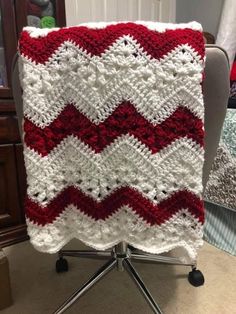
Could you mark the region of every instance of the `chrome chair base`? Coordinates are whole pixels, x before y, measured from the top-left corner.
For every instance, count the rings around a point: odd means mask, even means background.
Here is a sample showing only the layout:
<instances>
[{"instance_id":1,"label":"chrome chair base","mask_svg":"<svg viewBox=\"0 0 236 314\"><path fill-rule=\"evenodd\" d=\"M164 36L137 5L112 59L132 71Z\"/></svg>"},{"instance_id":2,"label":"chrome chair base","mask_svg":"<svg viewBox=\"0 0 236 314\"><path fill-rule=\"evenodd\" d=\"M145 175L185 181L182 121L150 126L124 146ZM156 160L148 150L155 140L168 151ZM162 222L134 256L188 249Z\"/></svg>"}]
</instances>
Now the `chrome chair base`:
<instances>
[{"instance_id":1,"label":"chrome chair base","mask_svg":"<svg viewBox=\"0 0 236 314\"><path fill-rule=\"evenodd\" d=\"M150 262L154 262L168 264L191 266L193 271L188 274L192 274L190 283L197 287L204 284L204 277L200 271L196 269L196 264L186 263L182 262L180 259L173 257L169 257L158 255L149 254L135 249L129 246L125 242L121 242L109 251L98 251L76 250L61 250L59 253L59 259L57 262L57 272L68 271L67 261L63 258L66 256L75 257L98 258L110 258L107 262L95 272L93 276L80 288L73 293L53 314L59 314L63 313L76 301L83 295L103 277L116 267L118 271L126 270L130 276L134 281L141 292L152 309L154 314L155 313L161 314L162 312L132 264L131 261L134 260Z\"/></svg>"}]
</instances>

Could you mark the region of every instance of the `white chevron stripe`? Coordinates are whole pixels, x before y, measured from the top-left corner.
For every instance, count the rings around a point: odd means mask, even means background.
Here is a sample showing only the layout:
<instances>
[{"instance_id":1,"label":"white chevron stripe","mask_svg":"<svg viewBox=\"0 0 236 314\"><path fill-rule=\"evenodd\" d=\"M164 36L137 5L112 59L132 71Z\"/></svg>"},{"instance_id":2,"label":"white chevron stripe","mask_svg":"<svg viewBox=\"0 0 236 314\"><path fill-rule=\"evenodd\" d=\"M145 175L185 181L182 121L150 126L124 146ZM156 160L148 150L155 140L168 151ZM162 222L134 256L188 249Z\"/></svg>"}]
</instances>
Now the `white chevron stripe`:
<instances>
[{"instance_id":1,"label":"white chevron stripe","mask_svg":"<svg viewBox=\"0 0 236 314\"><path fill-rule=\"evenodd\" d=\"M96 221L84 214L74 206L70 205L66 209L53 223L42 226L35 224L27 218L28 232L32 245L38 250L42 252L55 253L73 238L77 238L86 244L99 250L105 250L115 245L121 241L124 241L146 252L158 254L165 252L178 247L184 248L191 260L195 260L198 248L202 246L203 242L202 238L203 234L202 225L195 217L191 215L187 209L182 209L166 222L159 226L151 226L146 222L127 206L123 206L114 214L104 221L102 220Z\"/></svg>"},{"instance_id":2,"label":"white chevron stripe","mask_svg":"<svg viewBox=\"0 0 236 314\"><path fill-rule=\"evenodd\" d=\"M116 88L110 89L110 92L106 91L108 95L102 99L95 98L90 91L85 98L86 91L77 84L78 90L74 88L72 83L68 84L65 91L64 86L60 85L53 92L57 97L52 96L52 103L49 103L49 109L44 110L44 105L32 108L36 101L36 95L32 95L34 99L30 97L24 99L28 103L25 108L24 115L35 124L43 129L55 120L68 103L74 103L75 107L94 123L99 124L109 117L122 101L127 100L131 102L136 107L137 111L153 125L157 125L173 114L176 109L180 106L186 107L199 118L203 119L203 110L202 106L203 100L201 88L197 86L194 90L189 82L184 86L186 80L182 80L183 86L179 87L180 83L176 82L165 89L165 101L158 99L162 96L162 92L158 95L158 90L154 97L154 92L145 92L145 86L141 86L139 91L140 82L133 82L129 80L123 80L123 83L118 83L118 78ZM96 104L97 108L92 108L91 103ZM87 101L89 97L91 97L91 101ZM107 89L110 87L107 84Z\"/></svg>"},{"instance_id":3,"label":"white chevron stripe","mask_svg":"<svg viewBox=\"0 0 236 314\"><path fill-rule=\"evenodd\" d=\"M73 185L79 188L86 194L91 196L99 201L108 195L115 189L122 186L130 186L135 188L154 203L158 203L175 191L186 188L199 196L201 195L202 185L201 177L199 178L203 164L204 158L204 152L202 148L192 140L185 137L177 140L173 142L156 154L152 154L146 146L133 136L126 134L116 139L112 144L107 147L99 154L95 154L93 150L74 136L68 136L56 147L47 156L43 157L30 148L25 147L24 151L24 155L28 178L28 195L34 200L45 206L51 200L60 193L60 191L68 186Z\"/></svg>"},{"instance_id":4,"label":"white chevron stripe","mask_svg":"<svg viewBox=\"0 0 236 314\"><path fill-rule=\"evenodd\" d=\"M186 23L180 23L176 24L172 23L165 23L149 21L136 21L133 23L138 24L145 25L148 29L153 30L160 32L164 32L167 30L171 29L172 30L189 28L188 29L196 30L201 32L202 31L202 27L200 23L194 21ZM36 38L40 36L40 37L47 36L47 34L53 31L59 30L60 29L56 27L52 28L44 28L44 29L32 27L33 26L24 26L23 30L28 32L29 33L31 37ZM116 21L112 22L94 22L82 23L75 26L85 26L89 28L97 29L101 29L104 28L109 25L115 25L118 23L126 23L130 21ZM67 27L63 27L65 28L69 28L69 26Z\"/></svg>"},{"instance_id":5,"label":"white chevron stripe","mask_svg":"<svg viewBox=\"0 0 236 314\"><path fill-rule=\"evenodd\" d=\"M79 61L81 65L88 65L88 61L94 61L101 62L101 60L106 61L114 62L114 57L118 59L124 66L124 64L128 57L135 57L129 59L129 62L137 64L137 56L132 56L135 52L138 56L138 61L141 63L150 63L155 66L157 63L160 65L167 63L174 57L178 58L180 56L179 60L175 61L181 63L182 57L181 49L185 49L188 57L192 56L193 60L197 60L200 64L204 63L202 62L201 57L195 49L188 43L184 44L179 44L158 60L149 55L140 44L133 36L129 35L123 35L118 38L99 56L93 55L89 53L82 47L70 40L65 40L54 52L49 59L45 64L36 64L36 62L31 60L31 58L23 54L21 56L25 63L33 65L34 67L42 70L49 66L55 68L59 69L62 64L66 63L70 65L75 63L74 57ZM121 58L119 60L119 55ZM127 57L124 59L123 57Z\"/></svg>"},{"instance_id":6,"label":"white chevron stripe","mask_svg":"<svg viewBox=\"0 0 236 314\"><path fill-rule=\"evenodd\" d=\"M100 56L92 56L79 47L72 43L66 42L55 52L46 65L37 64L23 57L22 84L24 91L25 116L42 128L51 123L59 114L68 102L74 102L76 107L92 121L98 124L106 119L123 99L130 100L141 114L152 123L157 124L167 118L167 112L171 114L180 104L186 106L201 118L203 117L202 108L202 92L199 84L204 63L194 49L188 45L180 45L166 55L160 60L156 60L150 57L131 36L122 36ZM134 52L138 56L133 56Z\"/></svg>"}]
</instances>

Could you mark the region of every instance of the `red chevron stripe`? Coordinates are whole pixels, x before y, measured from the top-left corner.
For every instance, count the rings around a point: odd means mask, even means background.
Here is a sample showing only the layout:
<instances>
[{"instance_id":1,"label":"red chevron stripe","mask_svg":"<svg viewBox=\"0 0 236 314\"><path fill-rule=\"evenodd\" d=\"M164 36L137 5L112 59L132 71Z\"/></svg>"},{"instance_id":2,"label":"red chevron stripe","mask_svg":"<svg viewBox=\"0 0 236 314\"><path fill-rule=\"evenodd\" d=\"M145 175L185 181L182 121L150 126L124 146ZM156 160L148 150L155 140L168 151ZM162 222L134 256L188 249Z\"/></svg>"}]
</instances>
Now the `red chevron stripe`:
<instances>
[{"instance_id":1,"label":"red chevron stripe","mask_svg":"<svg viewBox=\"0 0 236 314\"><path fill-rule=\"evenodd\" d=\"M123 187L114 191L107 197L100 202L98 202L89 196L86 195L81 191L72 186L70 186L64 190L45 207L41 207L38 203L32 201L28 196L25 201L26 215L33 222L44 226L45 224L52 223L65 209L68 205L72 204L76 206L80 211L97 220L101 219L105 220L122 206L128 205L132 207L134 211L148 223L152 225L159 225L165 222L181 209L188 209L199 221L203 223L204 217L203 201L199 199L196 195L186 190L179 191L171 195L168 199L161 201L158 205L154 205L150 200L141 195L141 193L134 189L129 187Z\"/></svg>"},{"instance_id":2,"label":"red chevron stripe","mask_svg":"<svg viewBox=\"0 0 236 314\"><path fill-rule=\"evenodd\" d=\"M186 136L192 139L203 146L203 139L204 133L202 120L198 118L190 111L184 107L179 107L173 114L160 124L155 126L143 117L130 102L122 102L116 109L106 120L98 125L93 124L90 120L76 109L72 104L68 105L60 114L49 126L42 129L38 127L26 118L24 122L25 140L26 145L32 149L45 156L66 137L70 135L76 136L85 143L92 147L96 153L100 152L108 145L112 143L115 139L124 134L133 135L148 147L149 147L152 153L156 153L176 139Z\"/></svg>"},{"instance_id":3,"label":"red chevron stripe","mask_svg":"<svg viewBox=\"0 0 236 314\"><path fill-rule=\"evenodd\" d=\"M93 55L100 55L120 37L124 35L130 35L139 42L146 52L154 58L158 60L179 45L184 44L188 44L203 58L205 48L202 33L196 30L188 29L167 30L164 32L159 32L150 30L145 26L132 23L120 23L116 25L110 25L103 29L90 29L84 26L80 26L67 28L63 28L59 30L50 32L45 36L36 38L32 38L27 31L23 31L20 36L19 45L20 53L38 63L45 63L64 41L71 41L83 48Z\"/></svg>"}]
</instances>

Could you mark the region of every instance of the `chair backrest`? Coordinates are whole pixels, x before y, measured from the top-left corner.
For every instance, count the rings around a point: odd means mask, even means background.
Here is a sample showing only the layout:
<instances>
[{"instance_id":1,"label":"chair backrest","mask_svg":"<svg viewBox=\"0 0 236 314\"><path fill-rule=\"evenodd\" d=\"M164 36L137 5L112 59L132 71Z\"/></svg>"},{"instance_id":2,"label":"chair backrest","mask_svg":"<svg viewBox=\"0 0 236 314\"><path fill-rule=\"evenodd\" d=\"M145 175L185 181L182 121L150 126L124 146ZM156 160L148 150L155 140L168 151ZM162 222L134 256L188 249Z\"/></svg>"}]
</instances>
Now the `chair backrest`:
<instances>
[{"instance_id":1,"label":"chair backrest","mask_svg":"<svg viewBox=\"0 0 236 314\"><path fill-rule=\"evenodd\" d=\"M203 91L205 110L205 159L203 171L203 185L205 189L213 161L215 157L220 138L222 128L226 113L228 103L230 84L230 70L228 57L226 52L220 47L213 45L206 45L206 56L205 79L203 83Z\"/></svg>"},{"instance_id":2,"label":"chair backrest","mask_svg":"<svg viewBox=\"0 0 236 314\"><path fill-rule=\"evenodd\" d=\"M214 45L206 45L206 56L205 79L203 83L203 90L205 109L205 159L203 171L203 183L204 189L208 179L210 171L216 152L219 143L221 131L226 112L229 94L229 63L227 55L225 51L219 47ZM22 92L19 79L18 61L17 55L13 63L12 72L12 82L13 94L15 102L19 128L21 137L22 137L23 108L22 97Z\"/></svg>"}]
</instances>

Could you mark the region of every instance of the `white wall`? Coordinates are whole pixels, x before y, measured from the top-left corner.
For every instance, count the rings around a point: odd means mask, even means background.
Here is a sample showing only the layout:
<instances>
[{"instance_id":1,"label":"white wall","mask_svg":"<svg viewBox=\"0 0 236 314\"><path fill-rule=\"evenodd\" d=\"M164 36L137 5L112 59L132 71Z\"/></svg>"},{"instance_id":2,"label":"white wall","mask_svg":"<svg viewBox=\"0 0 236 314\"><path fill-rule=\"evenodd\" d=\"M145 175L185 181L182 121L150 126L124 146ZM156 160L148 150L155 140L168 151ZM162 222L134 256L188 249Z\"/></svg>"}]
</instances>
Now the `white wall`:
<instances>
[{"instance_id":1,"label":"white wall","mask_svg":"<svg viewBox=\"0 0 236 314\"><path fill-rule=\"evenodd\" d=\"M79 23L101 21L127 21L144 20L168 22L174 22L176 10L175 9L175 0L65 0L67 25L68 26L78 25Z\"/></svg>"},{"instance_id":2,"label":"white wall","mask_svg":"<svg viewBox=\"0 0 236 314\"><path fill-rule=\"evenodd\" d=\"M201 23L203 27L204 31L207 31L211 33L216 37L218 29L222 8L224 0L176 0L176 22L186 22L190 21L195 20Z\"/></svg>"}]
</instances>

